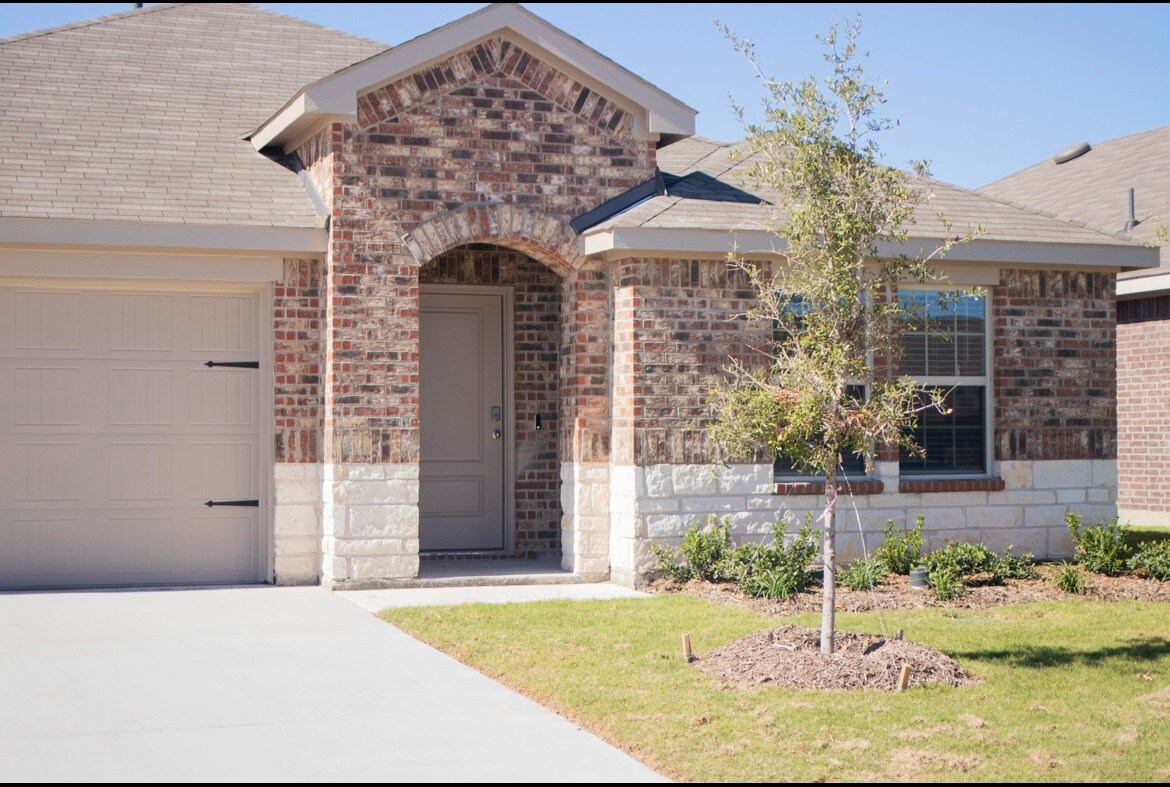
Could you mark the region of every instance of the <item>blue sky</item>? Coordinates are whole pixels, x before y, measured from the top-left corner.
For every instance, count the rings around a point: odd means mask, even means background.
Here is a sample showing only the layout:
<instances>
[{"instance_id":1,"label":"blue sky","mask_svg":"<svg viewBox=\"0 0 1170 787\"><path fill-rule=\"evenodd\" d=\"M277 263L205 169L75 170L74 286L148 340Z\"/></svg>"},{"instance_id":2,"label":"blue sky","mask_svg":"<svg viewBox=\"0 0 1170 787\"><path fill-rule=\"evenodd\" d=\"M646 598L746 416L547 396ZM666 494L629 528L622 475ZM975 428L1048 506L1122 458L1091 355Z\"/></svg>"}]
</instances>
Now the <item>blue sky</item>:
<instances>
[{"instance_id":1,"label":"blue sky","mask_svg":"<svg viewBox=\"0 0 1170 787\"><path fill-rule=\"evenodd\" d=\"M870 52L870 74L887 81L888 112L902 125L885 136L882 147L888 164L902 165L912 158L929 159L937 177L973 188L1036 162L1077 140L1100 141L1170 123L1170 4L967 4L938 6L901 4L699 4L684 5L528 3L528 8L699 110L697 133L726 141L743 136L727 105L729 91L751 111L761 92L748 65L717 32L716 18L754 40L770 72L783 79L799 79L822 66L815 34L860 12L863 18L863 48ZM279 3L262 6L394 45L476 9L483 4L361 4ZM133 4L6 4L0 19L0 37L128 9Z\"/></svg>"}]
</instances>

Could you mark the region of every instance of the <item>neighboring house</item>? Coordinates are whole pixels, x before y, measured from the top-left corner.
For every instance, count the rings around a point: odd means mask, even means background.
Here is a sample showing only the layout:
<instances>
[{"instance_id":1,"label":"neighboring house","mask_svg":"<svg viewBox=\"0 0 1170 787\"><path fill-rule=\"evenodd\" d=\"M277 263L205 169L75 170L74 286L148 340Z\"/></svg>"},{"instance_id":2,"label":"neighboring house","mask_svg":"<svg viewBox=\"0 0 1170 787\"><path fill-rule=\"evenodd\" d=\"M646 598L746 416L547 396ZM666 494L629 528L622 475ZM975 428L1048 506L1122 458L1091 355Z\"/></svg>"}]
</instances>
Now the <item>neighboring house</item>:
<instances>
[{"instance_id":1,"label":"neighboring house","mask_svg":"<svg viewBox=\"0 0 1170 787\"><path fill-rule=\"evenodd\" d=\"M565 569L633 585L648 567L649 540L676 541L693 521L728 513L737 537L764 535L784 511L801 515L822 505L815 480L775 477L772 463L719 466L701 424L729 353L746 355L759 330L736 316L751 305L752 290L724 261L733 243L750 258L777 259L766 206L736 177L731 147L693 137L695 111L517 5L494 5L392 48L245 5L158 6L0 42L0 587L268 581L356 587L416 576L421 555L561 555ZM1115 273L1156 265L1156 251L940 182L907 250L931 247L939 238L938 209L957 227L980 223L989 231L944 262L952 285L981 289L962 313L961 342L918 337L922 379L956 387L954 411L926 422L927 463L882 456L873 477L853 483L870 542L887 518L906 523L925 513L931 543L973 539L1057 556L1071 551L1062 517L1072 509L1094 519L1115 513ZM860 539L846 523L843 550L856 555Z\"/></svg>"},{"instance_id":2,"label":"neighboring house","mask_svg":"<svg viewBox=\"0 0 1170 787\"><path fill-rule=\"evenodd\" d=\"M1121 518L1131 523L1170 526L1170 249L1166 235L1170 219L1170 126L1163 127L1092 145L1082 143L1055 157L987 185L984 190L994 195L1113 232L1141 243L1160 246L1160 267L1120 274L1117 284L1118 408L1118 507Z\"/></svg>"}]
</instances>

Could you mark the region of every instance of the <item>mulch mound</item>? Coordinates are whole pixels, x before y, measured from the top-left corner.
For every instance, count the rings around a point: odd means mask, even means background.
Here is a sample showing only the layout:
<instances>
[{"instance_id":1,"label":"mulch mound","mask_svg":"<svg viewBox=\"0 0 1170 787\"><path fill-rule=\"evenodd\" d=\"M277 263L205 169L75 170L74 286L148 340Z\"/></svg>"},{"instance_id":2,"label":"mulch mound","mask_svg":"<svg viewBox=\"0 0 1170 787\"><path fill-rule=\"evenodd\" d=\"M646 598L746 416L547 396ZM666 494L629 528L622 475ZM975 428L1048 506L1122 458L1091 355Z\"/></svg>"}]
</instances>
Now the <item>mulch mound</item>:
<instances>
[{"instance_id":1,"label":"mulch mound","mask_svg":"<svg viewBox=\"0 0 1170 787\"><path fill-rule=\"evenodd\" d=\"M1131 575L1112 577L1086 573L1090 589L1086 595L1070 595L1059 589L1051 578L1057 569L1050 565L1039 565L1040 580L1007 580L1003 585L975 585L957 599L947 602L939 601L931 591L911 590L907 576L890 576L885 584L873 590L855 591L838 585L836 610L844 612L863 612L938 607L965 609L984 609L1012 604L1080 599L1107 601L1137 600L1170 602L1170 582L1164 583ZM821 611L821 590L816 582L806 591L786 600L757 599L743 595L735 584L694 581L683 583L660 579L651 586L657 592L679 592L704 598L715 603L739 605L764 613L786 615Z\"/></svg>"},{"instance_id":2,"label":"mulch mound","mask_svg":"<svg viewBox=\"0 0 1170 787\"><path fill-rule=\"evenodd\" d=\"M921 644L878 636L838 631L835 636L835 652L829 655L821 654L819 644L820 630L794 626L784 626L748 635L698 657L697 667L727 683L749 687L764 684L799 689L861 689L895 691L902 664L911 668L910 685L944 684L950 686L961 686L975 682L954 660L933 649Z\"/></svg>"}]
</instances>

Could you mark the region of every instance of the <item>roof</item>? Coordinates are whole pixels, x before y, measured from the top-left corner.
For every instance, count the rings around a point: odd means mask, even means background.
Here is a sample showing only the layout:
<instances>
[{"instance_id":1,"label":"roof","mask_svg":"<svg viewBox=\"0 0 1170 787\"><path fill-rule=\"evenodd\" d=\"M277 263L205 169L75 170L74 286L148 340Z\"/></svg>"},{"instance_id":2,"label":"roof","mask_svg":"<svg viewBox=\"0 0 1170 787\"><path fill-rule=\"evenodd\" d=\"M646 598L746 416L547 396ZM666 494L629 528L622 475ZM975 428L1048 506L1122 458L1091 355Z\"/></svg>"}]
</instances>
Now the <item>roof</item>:
<instances>
[{"instance_id":1,"label":"roof","mask_svg":"<svg viewBox=\"0 0 1170 787\"><path fill-rule=\"evenodd\" d=\"M1129 218L1128 189L1135 188L1136 215L1140 222L1126 237L1148 244L1157 240L1158 228L1170 223L1170 125L1095 144L1088 153L1059 165L1049 159L986 185L983 190L1002 198L1082 221L1109 231L1121 231ZM1160 270L1133 272L1128 277L1170 273L1170 245L1162 245Z\"/></svg>"},{"instance_id":2,"label":"roof","mask_svg":"<svg viewBox=\"0 0 1170 787\"><path fill-rule=\"evenodd\" d=\"M657 161L663 173L667 193L652 197L590 228L585 235L625 229L660 230L702 230L725 233L736 231L740 234L764 231L771 222L778 196L753 188L745 172L752 159L744 142L728 144L694 136L660 148ZM922 241L939 239L943 229L936 215L941 211L957 233L981 224L988 230L976 243L1033 244L1057 244L1067 249L1074 246L1111 247L1128 250L1136 247L1129 239L1095 229L1081 223L939 181L930 181L933 198L919 210L915 225L909 228L911 237ZM964 256L966 250L956 250L951 256Z\"/></svg>"},{"instance_id":3,"label":"roof","mask_svg":"<svg viewBox=\"0 0 1170 787\"><path fill-rule=\"evenodd\" d=\"M505 36L550 65L623 105L639 117L644 135L688 136L694 133L696 110L521 6L513 3L495 3L345 68L306 85L263 122L251 136L257 151L271 145L289 150L311 128L327 119L356 120L358 95L395 80L441 58L466 49L492 36Z\"/></svg>"},{"instance_id":4,"label":"roof","mask_svg":"<svg viewBox=\"0 0 1170 787\"><path fill-rule=\"evenodd\" d=\"M243 137L301 86L385 49L385 45L244 4L181 4L156 6L0 40L0 180L0 217L314 228L318 216L297 175L258 153Z\"/></svg>"}]
</instances>

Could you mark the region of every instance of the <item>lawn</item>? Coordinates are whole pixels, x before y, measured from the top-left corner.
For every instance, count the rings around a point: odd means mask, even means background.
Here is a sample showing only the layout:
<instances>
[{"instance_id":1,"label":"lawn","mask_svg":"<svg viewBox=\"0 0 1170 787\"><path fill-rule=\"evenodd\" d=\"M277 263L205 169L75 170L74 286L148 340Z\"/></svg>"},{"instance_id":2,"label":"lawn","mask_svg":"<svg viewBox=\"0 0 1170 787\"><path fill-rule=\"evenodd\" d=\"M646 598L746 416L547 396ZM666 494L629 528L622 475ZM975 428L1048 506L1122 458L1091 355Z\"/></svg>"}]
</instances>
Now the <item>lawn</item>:
<instances>
[{"instance_id":1,"label":"lawn","mask_svg":"<svg viewBox=\"0 0 1170 787\"><path fill-rule=\"evenodd\" d=\"M974 611L938 609L839 615L841 628L873 632L903 628L907 638L927 643L953 656L983 682L975 687L915 689L901 695L875 692L802 692L773 688L725 689L680 658L679 634L689 631L698 654L749 632L778 625L781 619L681 595L638 600L514 604L387 610L383 618L555 710L675 779L709 781L1164 781L1170 778L1170 605L1135 602L1102 603L1075 600ZM783 621L813 624L808 616Z\"/></svg>"}]
</instances>

